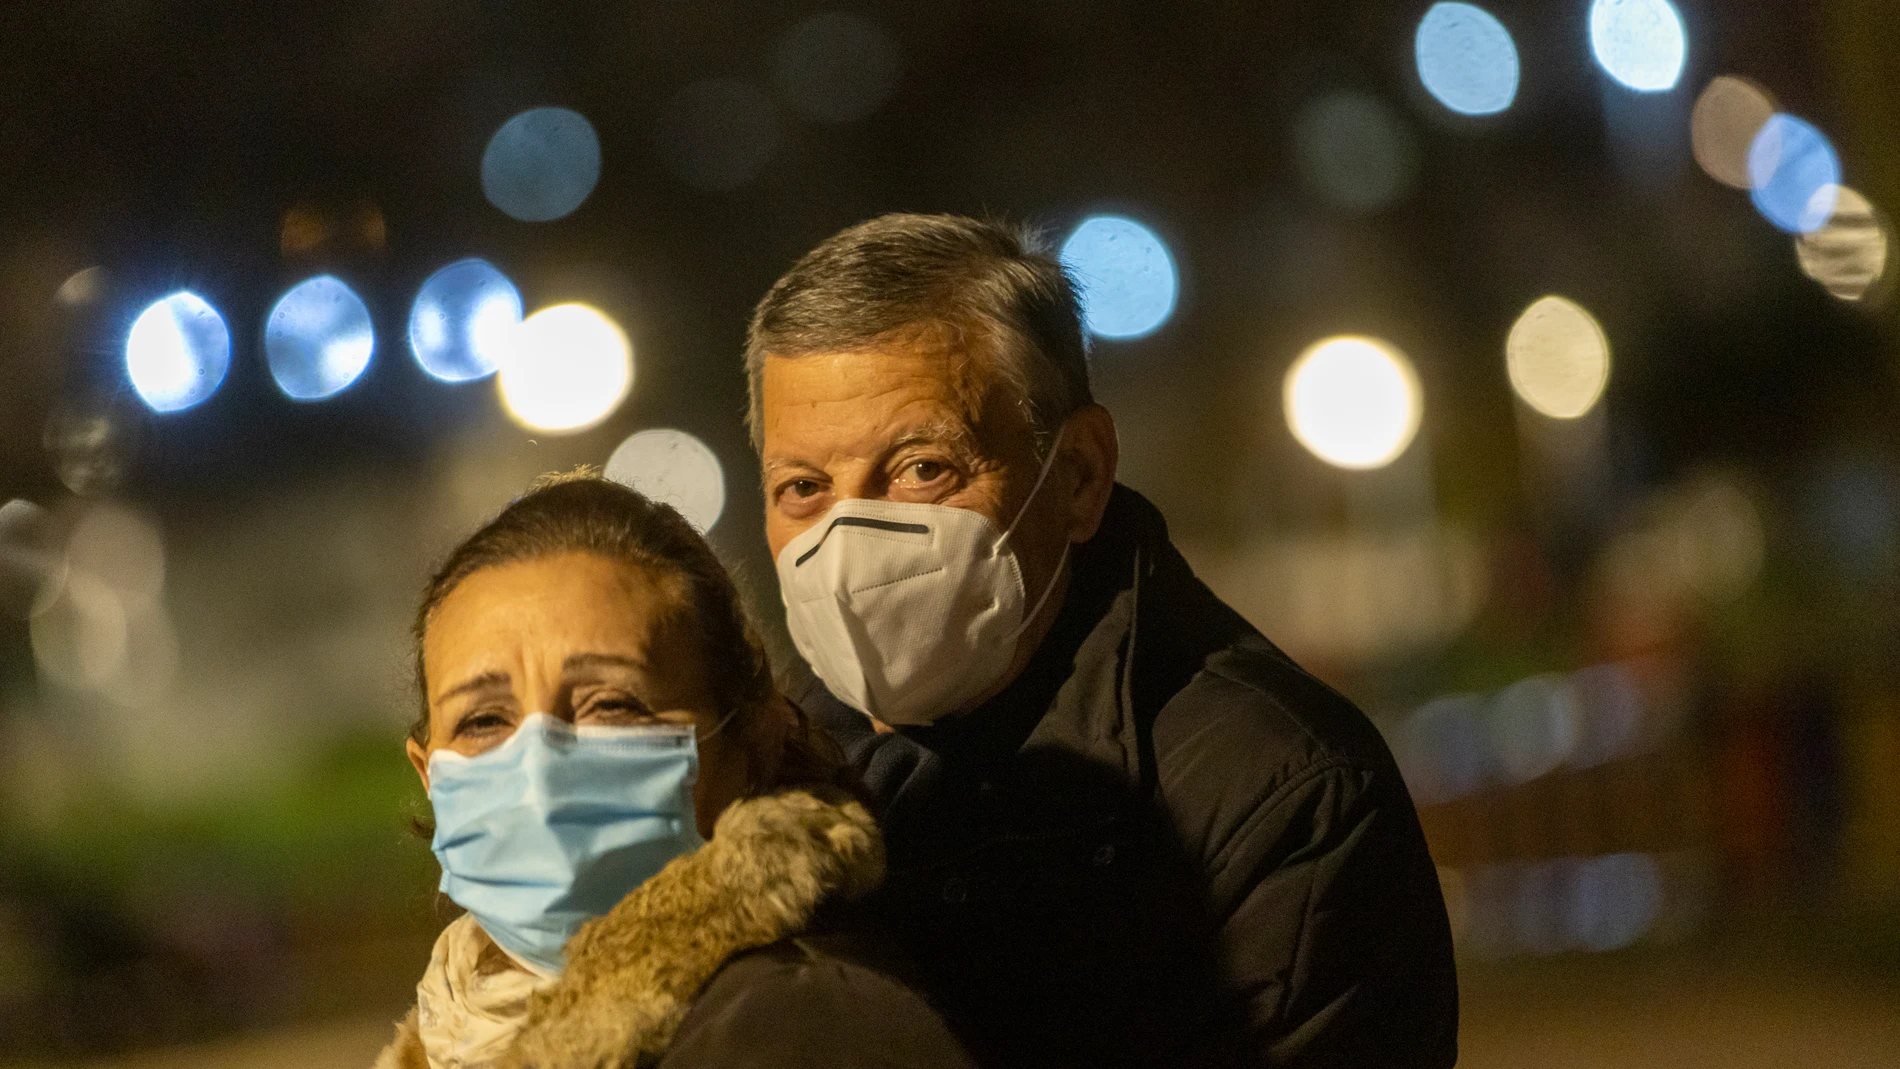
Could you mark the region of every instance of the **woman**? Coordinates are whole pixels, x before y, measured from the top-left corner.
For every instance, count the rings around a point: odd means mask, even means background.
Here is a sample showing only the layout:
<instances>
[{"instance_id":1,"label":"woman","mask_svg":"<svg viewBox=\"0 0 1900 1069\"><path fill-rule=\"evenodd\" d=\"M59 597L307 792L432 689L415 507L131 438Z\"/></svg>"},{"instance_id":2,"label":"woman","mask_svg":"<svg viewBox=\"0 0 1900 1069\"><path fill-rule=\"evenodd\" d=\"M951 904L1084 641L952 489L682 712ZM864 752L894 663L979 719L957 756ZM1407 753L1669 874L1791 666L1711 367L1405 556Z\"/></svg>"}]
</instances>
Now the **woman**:
<instances>
[{"instance_id":1,"label":"woman","mask_svg":"<svg viewBox=\"0 0 1900 1069\"><path fill-rule=\"evenodd\" d=\"M755 1066L970 1066L940 1018L881 963L871 939L823 920L882 881L883 845L829 742L778 692L729 578L706 544L675 511L583 471L538 485L456 549L426 589L416 622L417 674L425 706L406 748L431 798L443 892L467 910L440 935L412 1009L376 1069Z\"/></svg>"}]
</instances>

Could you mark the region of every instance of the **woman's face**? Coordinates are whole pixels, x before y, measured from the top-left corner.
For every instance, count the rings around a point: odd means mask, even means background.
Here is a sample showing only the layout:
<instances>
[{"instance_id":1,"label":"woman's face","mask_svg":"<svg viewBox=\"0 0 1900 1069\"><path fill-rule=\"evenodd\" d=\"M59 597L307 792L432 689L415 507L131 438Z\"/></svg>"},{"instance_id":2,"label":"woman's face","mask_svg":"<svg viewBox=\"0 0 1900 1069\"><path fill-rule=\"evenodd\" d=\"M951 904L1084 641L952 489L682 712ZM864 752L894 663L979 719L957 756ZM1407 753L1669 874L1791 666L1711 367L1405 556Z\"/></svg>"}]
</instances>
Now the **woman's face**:
<instances>
[{"instance_id":1,"label":"woman's face","mask_svg":"<svg viewBox=\"0 0 1900 1069\"><path fill-rule=\"evenodd\" d=\"M528 715L540 712L573 724L604 726L667 723L694 726L703 738L720 722L698 638L676 583L650 570L588 553L567 553L489 567L469 575L440 603L427 624L421 648L429 714L428 747L408 741L409 756L427 787L429 754L443 747L471 757L502 744ZM760 732L736 721L700 744L700 773L693 798L701 834L709 838L720 811L743 794L754 759L747 742L758 743Z\"/></svg>"}]
</instances>

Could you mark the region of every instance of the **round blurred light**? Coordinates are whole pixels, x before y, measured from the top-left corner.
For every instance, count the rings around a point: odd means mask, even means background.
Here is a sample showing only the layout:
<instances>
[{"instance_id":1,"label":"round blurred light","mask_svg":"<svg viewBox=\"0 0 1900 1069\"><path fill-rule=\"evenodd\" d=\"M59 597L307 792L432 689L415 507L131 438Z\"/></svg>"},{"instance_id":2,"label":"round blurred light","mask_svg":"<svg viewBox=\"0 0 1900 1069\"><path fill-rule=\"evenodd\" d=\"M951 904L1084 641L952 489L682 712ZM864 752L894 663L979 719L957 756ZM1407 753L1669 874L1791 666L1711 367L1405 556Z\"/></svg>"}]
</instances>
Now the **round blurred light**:
<instances>
[{"instance_id":1,"label":"round blurred light","mask_svg":"<svg viewBox=\"0 0 1900 1069\"><path fill-rule=\"evenodd\" d=\"M1397 200L1406 190L1416 173L1416 153L1410 133L1399 118L1376 95L1360 90L1339 90L1322 95L1306 105L1294 127L1295 158L1304 179L1317 195L1345 211L1357 213L1373 212Z\"/></svg>"},{"instance_id":2,"label":"round blurred light","mask_svg":"<svg viewBox=\"0 0 1900 1069\"><path fill-rule=\"evenodd\" d=\"M1686 61L1686 32L1677 10L1666 0L1594 0L1590 12L1591 45L1601 67L1620 83L1633 90L1648 92L1666 91L1676 86Z\"/></svg>"},{"instance_id":3,"label":"round blurred light","mask_svg":"<svg viewBox=\"0 0 1900 1069\"><path fill-rule=\"evenodd\" d=\"M1566 677L1542 674L1519 681L1497 694L1492 714L1491 725L1498 762L1511 783L1527 782L1550 772L1566 760L1582 739L1576 698Z\"/></svg>"},{"instance_id":4,"label":"round blurred light","mask_svg":"<svg viewBox=\"0 0 1900 1069\"><path fill-rule=\"evenodd\" d=\"M586 304L571 303L549 307L524 318L514 333L496 380L504 407L517 422L533 431L574 432L590 428L607 418L629 394L634 376L631 349L627 338L610 317Z\"/></svg>"},{"instance_id":5,"label":"round blurred light","mask_svg":"<svg viewBox=\"0 0 1900 1069\"><path fill-rule=\"evenodd\" d=\"M748 83L726 79L708 79L685 86L665 105L654 132L661 156L679 179L695 189L716 192L732 191L754 179L779 146L782 135L775 110L765 94Z\"/></svg>"},{"instance_id":6,"label":"round blurred light","mask_svg":"<svg viewBox=\"0 0 1900 1069\"><path fill-rule=\"evenodd\" d=\"M78 308L95 302L104 290L107 280L105 269L99 266L91 266L76 272L67 278L56 291L56 298L61 304L71 308Z\"/></svg>"},{"instance_id":7,"label":"round blurred light","mask_svg":"<svg viewBox=\"0 0 1900 1069\"><path fill-rule=\"evenodd\" d=\"M1828 138L1811 123L1783 112L1771 116L1758 131L1748 151L1747 166L1753 201L1762 215L1779 228L1792 233L1808 233L1825 225L1833 213L1842 174L1838 156Z\"/></svg>"},{"instance_id":8,"label":"round blurred light","mask_svg":"<svg viewBox=\"0 0 1900 1069\"><path fill-rule=\"evenodd\" d=\"M1560 296L1546 296L1531 304L1514 325L1507 339L1507 371L1515 392L1529 407L1550 418L1571 419L1581 417L1597 403L1607 385L1610 368L1610 347L1605 333L1587 310Z\"/></svg>"},{"instance_id":9,"label":"round blurred light","mask_svg":"<svg viewBox=\"0 0 1900 1069\"><path fill-rule=\"evenodd\" d=\"M1292 433L1305 447L1326 462L1345 469L1364 470L1386 466L1403 453L1416 435L1422 416L1422 390L1410 362L1390 344L1372 338L1349 336L1325 339L1308 349L1293 363L1285 379L1284 408Z\"/></svg>"},{"instance_id":10,"label":"round blurred light","mask_svg":"<svg viewBox=\"0 0 1900 1069\"><path fill-rule=\"evenodd\" d=\"M560 219L577 209L591 193L601 173L600 141L588 120L577 112L559 107L540 107L517 114L502 125L488 143L481 162L481 181L484 195L497 209L522 222L539 222Z\"/></svg>"},{"instance_id":11,"label":"round blurred light","mask_svg":"<svg viewBox=\"0 0 1900 1069\"><path fill-rule=\"evenodd\" d=\"M604 470L607 478L628 486L651 499L673 506L702 534L710 531L721 515L725 501L723 470L716 456L699 438L676 429L655 429L635 433L623 441L611 455Z\"/></svg>"},{"instance_id":12,"label":"round blurred light","mask_svg":"<svg viewBox=\"0 0 1900 1069\"><path fill-rule=\"evenodd\" d=\"M1179 282L1175 265L1163 241L1145 226L1123 217L1103 215L1086 218L1064 242L1059 256L1078 281L1086 328L1096 336L1114 339L1136 338L1153 332L1171 316L1176 303Z\"/></svg>"},{"instance_id":13,"label":"round blurred light","mask_svg":"<svg viewBox=\"0 0 1900 1069\"><path fill-rule=\"evenodd\" d=\"M1848 301L1861 300L1885 275L1889 256L1890 234L1886 221L1860 193L1848 187L1836 187L1832 195L1834 203L1832 215L1826 225L1796 238L1796 251L1802 270L1836 297Z\"/></svg>"},{"instance_id":14,"label":"round blurred light","mask_svg":"<svg viewBox=\"0 0 1900 1069\"><path fill-rule=\"evenodd\" d=\"M268 317L265 335L266 357L273 377L285 395L296 400L320 400L334 395L353 383L368 366L374 347L374 334L368 310L361 299L344 282L326 274L306 280L289 290L277 303Z\"/></svg>"},{"instance_id":15,"label":"round blurred light","mask_svg":"<svg viewBox=\"0 0 1900 1069\"><path fill-rule=\"evenodd\" d=\"M1660 913L1664 897L1661 870L1652 857L1637 853L1618 853L1581 861L1571 900L1571 910L1565 926L1572 945L1597 953L1623 948L1637 941L1651 928Z\"/></svg>"},{"instance_id":16,"label":"round blurred light","mask_svg":"<svg viewBox=\"0 0 1900 1069\"><path fill-rule=\"evenodd\" d=\"M140 513L117 505L101 504L89 509L74 527L66 542L66 560L69 567L103 581L125 600L140 607L155 604L163 590L165 578L165 555L161 535L154 521Z\"/></svg>"},{"instance_id":17,"label":"round blurred light","mask_svg":"<svg viewBox=\"0 0 1900 1069\"><path fill-rule=\"evenodd\" d=\"M1713 179L1738 189L1751 189L1748 161L1750 147L1762 127L1775 112L1775 103L1767 91L1752 81L1739 77L1724 75L1713 79L1697 100L1691 116L1693 154L1697 161Z\"/></svg>"},{"instance_id":18,"label":"round blurred light","mask_svg":"<svg viewBox=\"0 0 1900 1069\"><path fill-rule=\"evenodd\" d=\"M158 412L178 411L202 402L217 390L230 366L231 344L229 332L220 314L199 296L182 290L156 302L142 312L129 331L126 347L127 372L137 393L148 406Z\"/></svg>"},{"instance_id":19,"label":"round blurred light","mask_svg":"<svg viewBox=\"0 0 1900 1069\"><path fill-rule=\"evenodd\" d=\"M1466 115L1488 115L1506 110L1513 101L1519 84L1519 59L1512 37L1502 24L1484 9L1467 3L1443 2L1432 5L1420 23L1415 36L1415 55L1420 78L1427 90L1450 110Z\"/></svg>"},{"instance_id":20,"label":"round blurred light","mask_svg":"<svg viewBox=\"0 0 1900 1069\"><path fill-rule=\"evenodd\" d=\"M523 313L518 291L506 276L483 259L468 258L439 269L424 282L413 305L408 328L409 345L418 363L430 376L447 383L480 379L494 372Z\"/></svg>"},{"instance_id":21,"label":"round blurred light","mask_svg":"<svg viewBox=\"0 0 1900 1069\"><path fill-rule=\"evenodd\" d=\"M865 118L876 111L894 91L902 65L901 51L885 28L861 16L835 11L816 14L791 29L777 46L775 69L776 83L801 113L821 123L846 123Z\"/></svg>"}]
</instances>

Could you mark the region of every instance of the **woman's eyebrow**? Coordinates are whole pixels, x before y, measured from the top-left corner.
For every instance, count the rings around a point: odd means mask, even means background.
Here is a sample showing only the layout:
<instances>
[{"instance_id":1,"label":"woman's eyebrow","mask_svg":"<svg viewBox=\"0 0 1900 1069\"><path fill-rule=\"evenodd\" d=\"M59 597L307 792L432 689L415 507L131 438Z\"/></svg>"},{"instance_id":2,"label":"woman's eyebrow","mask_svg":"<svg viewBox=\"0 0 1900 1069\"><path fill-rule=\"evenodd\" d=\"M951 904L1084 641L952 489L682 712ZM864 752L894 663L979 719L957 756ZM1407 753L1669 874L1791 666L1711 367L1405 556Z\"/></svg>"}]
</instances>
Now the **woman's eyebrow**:
<instances>
[{"instance_id":1,"label":"woman's eyebrow","mask_svg":"<svg viewBox=\"0 0 1900 1069\"><path fill-rule=\"evenodd\" d=\"M635 670L643 670L648 666L644 660L627 655L603 653L576 653L565 658L562 665L564 673L589 668L614 667Z\"/></svg>"},{"instance_id":2,"label":"woman's eyebrow","mask_svg":"<svg viewBox=\"0 0 1900 1069\"><path fill-rule=\"evenodd\" d=\"M498 671L487 671L471 677L438 694L434 701L439 702L469 693L510 688L511 678L507 673Z\"/></svg>"}]
</instances>

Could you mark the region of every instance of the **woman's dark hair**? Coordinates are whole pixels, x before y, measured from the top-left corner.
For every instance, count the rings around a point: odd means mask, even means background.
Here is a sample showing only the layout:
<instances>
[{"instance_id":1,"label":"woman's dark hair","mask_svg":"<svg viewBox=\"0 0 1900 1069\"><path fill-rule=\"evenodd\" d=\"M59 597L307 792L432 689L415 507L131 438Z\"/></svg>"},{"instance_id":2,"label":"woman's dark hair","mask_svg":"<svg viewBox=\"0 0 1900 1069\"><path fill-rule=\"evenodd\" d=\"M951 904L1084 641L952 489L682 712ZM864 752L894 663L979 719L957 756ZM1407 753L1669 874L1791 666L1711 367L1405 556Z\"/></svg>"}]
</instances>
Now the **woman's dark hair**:
<instances>
[{"instance_id":1,"label":"woman's dark hair","mask_svg":"<svg viewBox=\"0 0 1900 1069\"><path fill-rule=\"evenodd\" d=\"M582 552L642 567L676 582L693 632L699 637L713 695L722 716L735 716L733 727L744 730L750 717L771 705L778 696L766 652L742 606L734 581L706 542L677 511L583 467L567 474L546 476L453 550L426 585L413 627L416 681L422 704L409 736L426 748L430 726L422 643L433 613L462 581L485 568L569 552ZM795 720L775 782L749 784L749 795L792 786L836 786L857 795L836 745L794 706Z\"/></svg>"}]
</instances>

